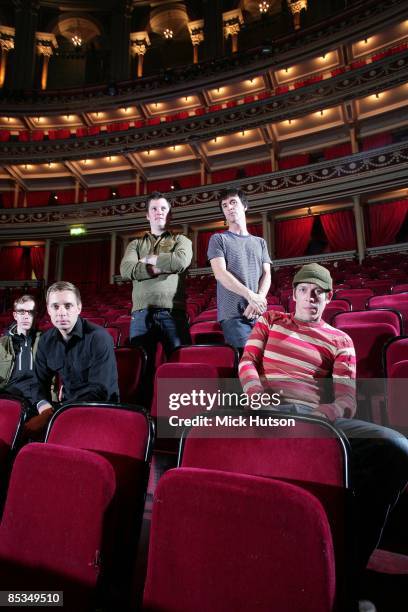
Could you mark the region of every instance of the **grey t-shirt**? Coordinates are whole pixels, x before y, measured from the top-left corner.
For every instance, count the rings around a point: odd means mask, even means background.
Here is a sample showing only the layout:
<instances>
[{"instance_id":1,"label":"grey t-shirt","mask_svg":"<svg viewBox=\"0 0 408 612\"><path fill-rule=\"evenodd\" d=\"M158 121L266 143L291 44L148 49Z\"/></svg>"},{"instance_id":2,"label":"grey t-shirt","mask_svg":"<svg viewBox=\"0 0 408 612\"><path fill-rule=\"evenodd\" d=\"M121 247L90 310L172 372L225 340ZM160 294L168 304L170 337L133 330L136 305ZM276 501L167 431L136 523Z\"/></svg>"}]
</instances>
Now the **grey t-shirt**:
<instances>
[{"instance_id":1,"label":"grey t-shirt","mask_svg":"<svg viewBox=\"0 0 408 612\"><path fill-rule=\"evenodd\" d=\"M251 235L242 236L229 231L215 234L210 238L207 254L209 260L218 257L224 257L226 264L226 268L235 278L252 291L258 292L259 282L263 272L263 263L272 263L269 256L265 239ZM249 303L244 298L224 287L221 283L217 281L217 308L219 321L241 316Z\"/></svg>"}]
</instances>

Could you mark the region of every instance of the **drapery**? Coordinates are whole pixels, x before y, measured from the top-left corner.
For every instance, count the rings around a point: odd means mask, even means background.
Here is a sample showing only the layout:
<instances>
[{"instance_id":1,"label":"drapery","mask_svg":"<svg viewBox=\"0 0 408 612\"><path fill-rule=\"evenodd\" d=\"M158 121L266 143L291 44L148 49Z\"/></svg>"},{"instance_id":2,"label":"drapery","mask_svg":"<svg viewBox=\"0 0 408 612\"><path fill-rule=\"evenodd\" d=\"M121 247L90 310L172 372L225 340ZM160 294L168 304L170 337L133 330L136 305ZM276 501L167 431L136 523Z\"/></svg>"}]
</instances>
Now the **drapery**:
<instances>
[{"instance_id":1,"label":"drapery","mask_svg":"<svg viewBox=\"0 0 408 612\"><path fill-rule=\"evenodd\" d=\"M296 155L289 156L280 159L278 163L280 170L292 169L293 168L298 167L309 164L310 156L309 154L298 154Z\"/></svg>"},{"instance_id":2,"label":"drapery","mask_svg":"<svg viewBox=\"0 0 408 612\"><path fill-rule=\"evenodd\" d=\"M44 279L44 268L45 246L33 246L30 250L30 256L31 266L37 280Z\"/></svg>"},{"instance_id":3,"label":"drapery","mask_svg":"<svg viewBox=\"0 0 408 612\"><path fill-rule=\"evenodd\" d=\"M370 239L370 246L382 246L394 243L396 236L405 220L408 208L408 199L379 204L374 204L368 207L368 219Z\"/></svg>"},{"instance_id":4,"label":"drapery","mask_svg":"<svg viewBox=\"0 0 408 612\"><path fill-rule=\"evenodd\" d=\"M205 267L209 265L207 259L207 254L208 244L210 239L213 234L219 232L212 230L207 231L199 231L197 237L197 267Z\"/></svg>"},{"instance_id":5,"label":"drapery","mask_svg":"<svg viewBox=\"0 0 408 612\"><path fill-rule=\"evenodd\" d=\"M0 280L31 280L31 266L29 249L24 247L4 246L0 248Z\"/></svg>"},{"instance_id":6,"label":"drapery","mask_svg":"<svg viewBox=\"0 0 408 612\"><path fill-rule=\"evenodd\" d=\"M275 235L276 253L277 259L299 257L305 254L311 235L314 219L313 215L301 218L277 221L275 225Z\"/></svg>"},{"instance_id":7,"label":"drapery","mask_svg":"<svg viewBox=\"0 0 408 612\"><path fill-rule=\"evenodd\" d=\"M342 144L335 145L324 150L324 160L329 160L353 154L352 153L351 143L340 143Z\"/></svg>"},{"instance_id":8,"label":"drapery","mask_svg":"<svg viewBox=\"0 0 408 612\"><path fill-rule=\"evenodd\" d=\"M324 214L320 216L321 223L329 243L330 251L335 252L352 250L356 248L356 232L353 210L342 210L336 212Z\"/></svg>"},{"instance_id":9,"label":"drapery","mask_svg":"<svg viewBox=\"0 0 408 612\"><path fill-rule=\"evenodd\" d=\"M87 242L82 242L66 245L64 249L63 272L63 280L78 283L92 283L98 286L102 286L108 283L109 279L110 259L110 240Z\"/></svg>"}]
</instances>

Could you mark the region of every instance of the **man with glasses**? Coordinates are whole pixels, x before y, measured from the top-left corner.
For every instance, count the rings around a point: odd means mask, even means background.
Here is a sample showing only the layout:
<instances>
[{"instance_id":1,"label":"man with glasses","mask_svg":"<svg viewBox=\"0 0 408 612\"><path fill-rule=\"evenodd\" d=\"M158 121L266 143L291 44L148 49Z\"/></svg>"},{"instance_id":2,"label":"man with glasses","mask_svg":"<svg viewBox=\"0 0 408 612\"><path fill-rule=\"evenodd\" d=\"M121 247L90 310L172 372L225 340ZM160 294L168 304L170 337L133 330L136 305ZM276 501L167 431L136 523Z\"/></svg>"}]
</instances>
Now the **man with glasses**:
<instances>
[{"instance_id":1,"label":"man with glasses","mask_svg":"<svg viewBox=\"0 0 408 612\"><path fill-rule=\"evenodd\" d=\"M34 361L41 332L35 329L34 322L35 322L36 306L33 296L26 294L15 300L13 308L13 314L14 322L5 335L0 338L0 391L24 397L31 406L33 399L32 395L34 383Z\"/></svg>"}]
</instances>

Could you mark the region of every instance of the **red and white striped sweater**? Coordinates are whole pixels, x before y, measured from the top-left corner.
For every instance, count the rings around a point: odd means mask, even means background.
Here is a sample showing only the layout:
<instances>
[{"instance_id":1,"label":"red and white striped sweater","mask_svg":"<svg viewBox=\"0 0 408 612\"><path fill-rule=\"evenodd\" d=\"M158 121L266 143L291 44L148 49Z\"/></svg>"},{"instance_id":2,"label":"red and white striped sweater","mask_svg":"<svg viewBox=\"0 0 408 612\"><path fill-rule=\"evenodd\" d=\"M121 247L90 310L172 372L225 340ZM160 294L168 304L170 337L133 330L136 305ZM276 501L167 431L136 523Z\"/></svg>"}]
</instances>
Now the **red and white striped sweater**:
<instances>
[{"instance_id":1,"label":"red and white striped sweater","mask_svg":"<svg viewBox=\"0 0 408 612\"><path fill-rule=\"evenodd\" d=\"M355 388L356 364L355 350L351 338L341 330L336 329L324 322L312 323L297 320L293 314L280 313L272 310L260 317L247 342L239 366L239 375L244 391L250 395L267 389L280 393L281 403L299 403L310 406L315 410L324 414L331 420L340 417L352 417L356 411ZM334 402L325 403L324 390L328 385L323 379L333 378Z\"/></svg>"}]
</instances>

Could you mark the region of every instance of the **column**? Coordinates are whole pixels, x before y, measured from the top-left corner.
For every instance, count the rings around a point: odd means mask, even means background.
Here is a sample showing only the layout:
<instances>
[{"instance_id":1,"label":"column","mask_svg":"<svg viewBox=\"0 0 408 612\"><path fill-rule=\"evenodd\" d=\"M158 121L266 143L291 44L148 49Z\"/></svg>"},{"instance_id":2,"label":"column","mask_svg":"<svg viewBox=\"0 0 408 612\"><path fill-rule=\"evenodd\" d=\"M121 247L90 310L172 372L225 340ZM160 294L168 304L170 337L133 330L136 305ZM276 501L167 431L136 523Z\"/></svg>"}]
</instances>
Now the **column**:
<instances>
[{"instance_id":1,"label":"column","mask_svg":"<svg viewBox=\"0 0 408 612\"><path fill-rule=\"evenodd\" d=\"M206 174L205 165L203 161L200 161L200 182L201 186L207 185L206 184Z\"/></svg>"},{"instance_id":2,"label":"column","mask_svg":"<svg viewBox=\"0 0 408 612\"><path fill-rule=\"evenodd\" d=\"M109 284L114 284L115 267L116 259L116 247L117 233L113 231L111 234L110 253L110 267L109 280Z\"/></svg>"},{"instance_id":3,"label":"column","mask_svg":"<svg viewBox=\"0 0 408 612\"><path fill-rule=\"evenodd\" d=\"M357 242L357 246L359 262L362 263L365 255L365 249L366 247L365 242L365 238L363 216L362 209L360 204L360 200L359 196L353 196L353 208L356 230Z\"/></svg>"},{"instance_id":4,"label":"column","mask_svg":"<svg viewBox=\"0 0 408 612\"><path fill-rule=\"evenodd\" d=\"M192 234L193 252L192 267L196 268L197 266L197 255L198 235L198 230L194 228Z\"/></svg>"},{"instance_id":5,"label":"column","mask_svg":"<svg viewBox=\"0 0 408 612\"><path fill-rule=\"evenodd\" d=\"M358 142L356 136L356 128L353 126L351 126L350 129L350 137L352 153L358 153L359 151Z\"/></svg>"},{"instance_id":6,"label":"column","mask_svg":"<svg viewBox=\"0 0 408 612\"><path fill-rule=\"evenodd\" d=\"M14 90L33 89L35 58L35 43L36 33L40 3L39 0L14 0L15 12L15 48L13 62L13 68L11 82L11 86Z\"/></svg>"},{"instance_id":7,"label":"column","mask_svg":"<svg viewBox=\"0 0 408 612\"><path fill-rule=\"evenodd\" d=\"M14 191L13 208L18 208L19 191L20 187L18 183L16 182L15 184Z\"/></svg>"},{"instance_id":8,"label":"column","mask_svg":"<svg viewBox=\"0 0 408 612\"><path fill-rule=\"evenodd\" d=\"M307 0L287 0L288 5L293 17L295 31L301 28L300 19L300 14L302 10L307 10Z\"/></svg>"},{"instance_id":9,"label":"column","mask_svg":"<svg viewBox=\"0 0 408 612\"><path fill-rule=\"evenodd\" d=\"M189 237L189 224L187 223L183 223L182 226L182 233L187 237Z\"/></svg>"},{"instance_id":10,"label":"column","mask_svg":"<svg viewBox=\"0 0 408 612\"><path fill-rule=\"evenodd\" d=\"M272 260L275 258L276 254L275 249L276 249L275 242L275 219L273 215L270 216L269 227L269 235L270 239L269 248L269 254Z\"/></svg>"},{"instance_id":11,"label":"column","mask_svg":"<svg viewBox=\"0 0 408 612\"><path fill-rule=\"evenodd\" d=\"M14 28L9 27L5 26L0 26L0 46L1 50L0 63L0 88L4 86L5 79L6 75L6 71L8 52L14 48L14 38L15 32Z\"/></svg>"},{"instance_id":12,"label":"column","mask_svg":"<svg viewBox=\"0 0 408 612\"><path fill-rule=\"evenodd\" d=\"M54 35L49 33L43 32L36 32L36 44L37 54L43 57L42 64L41 76L40 85L41 90L45 90L47 86L48 72L49 61L51 56L53 55L53 51L58 47L57 41Z\"/></svg>"},{"instance_id":13,"label":"column","mask_svg":"<svg viewBox=\"0 0 408 612\"><path fill-rule=\"evenodd\" d=\"M56 277L57 281L61 281L63 276L63 272L64 252L64 243L60 243L58 246L57 257L57 262Z\"/></svg>"},{"instance_id":14,"label":"column","mask_svg":"<svg viewBox=\"0 0 408 612\"><path fill-rule=\"evenodd\" d=\"M44 285L47 286L48 282L49 271L50 251L51 242L50 239L46 239L45 243L44 262L43 275L44 281Z\"/></svg>"},{"instance_id":15,"label":"column","mask_svg":"<svg viewBox=\"0 0 408 612\"><path fill-rule=\"evenodd\" d=\"M79 194L80 184L78 179L76 179L75 184L75 191L74 200L75 204L78 204L79 202Z\"/></svg>"},{"instance_id":16,"label":"column","mask_svg":"<svg viewBox=\"0 0 408 612\"><path fill-rule=\"evenodd\" d=\"M144 56L147 50L150 45L150 39L146 30L141 32L136 32L130 33L130 49L131 53L134 57L137 56L137 77L139 78L143 76L143 66Z\"/></svg>"},{"instance_id":17,"label":"column","mask_svg":"<svg viewBox=\"0 0 408 612\"><path fill-rule=\"evenodd\" d=\"M270 237L270 227L268 215L268 212L264 211L261 213L262 219L262 225L263 237L265 240L267 244L268 252L270 253L271 242Z\"/></svg>"},{"instance_id":18,"label":"column","mask_svg":"<svg viewBox=\"0 0 408 612\"><path fill-rule=\"evenodd\" d=\"M140 194L140 175L137 171L136 176L136 196L139 196Z\"/></svg>"},{"instance_id":19,"label":"column","mask_svg":"<svg viewBox=\"0 0 408 612\"><path fill-rule=\"evenodd\" d=\"M231 35L232 43L232 53L238 53L238 34L240 30L243 19L242 13L240 9L236 9L231 11L225 12L223 14L223 18L224 38L227 39Z\"/></svg>"},{"instance_id":20,"label":"column","mask_svg":"<svg viewBox=\"0 0 408 612\"><path fill-rule=\"evenodd\" d=\"M133 9L133 4L132 0L118 0L115 4L112 14L111 29L112 36L111 53L111 67L110 76L112 80L119 81L123 81L129 79L129 61L130 57L129 50L129 41L131 25L131 17Z\"/></svg>"},{"instance_id":21,"label":"column","mask_svg":"<svg viewBox=\"0 0 408 612\"><path fill-rule=\"evenodd\" d=\"M197 20L192 22L188 22L188 27L190 34L191 41L193 46L193 63L196 64L198 63L198 48L200 44L204 41L204 20Z\"/></svg>"}]
</instances>

